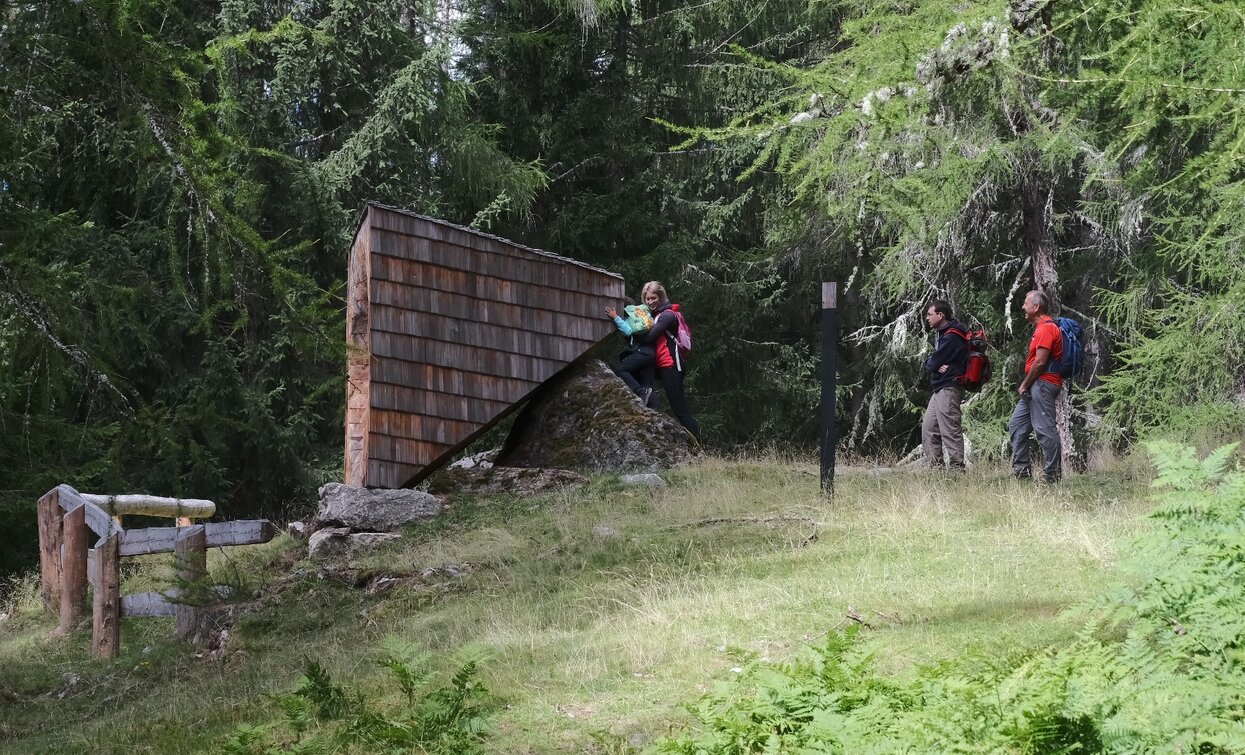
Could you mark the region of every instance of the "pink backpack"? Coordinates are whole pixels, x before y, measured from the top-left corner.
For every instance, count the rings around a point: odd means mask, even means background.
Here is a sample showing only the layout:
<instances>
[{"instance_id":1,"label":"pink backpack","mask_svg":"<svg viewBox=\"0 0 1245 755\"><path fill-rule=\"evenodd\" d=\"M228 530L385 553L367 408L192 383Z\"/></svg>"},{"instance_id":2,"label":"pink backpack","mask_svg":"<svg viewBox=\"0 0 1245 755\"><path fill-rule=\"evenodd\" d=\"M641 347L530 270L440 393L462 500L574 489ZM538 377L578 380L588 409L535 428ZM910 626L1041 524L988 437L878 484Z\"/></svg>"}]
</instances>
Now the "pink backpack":
<instances>
[{"instance_id":1,"label":"pink backpack","mask_svg":"<svg viewBox=\"0 0 1245 755\"><path fill-rule=\"evenodd\" d=\"M671 310L677 318L678 322L678 328L675 336L675 340L680 350L690 352L692 349L692 336L690 328L679 309L678 303L671 306Z\"/></svg>"}]
</instances>

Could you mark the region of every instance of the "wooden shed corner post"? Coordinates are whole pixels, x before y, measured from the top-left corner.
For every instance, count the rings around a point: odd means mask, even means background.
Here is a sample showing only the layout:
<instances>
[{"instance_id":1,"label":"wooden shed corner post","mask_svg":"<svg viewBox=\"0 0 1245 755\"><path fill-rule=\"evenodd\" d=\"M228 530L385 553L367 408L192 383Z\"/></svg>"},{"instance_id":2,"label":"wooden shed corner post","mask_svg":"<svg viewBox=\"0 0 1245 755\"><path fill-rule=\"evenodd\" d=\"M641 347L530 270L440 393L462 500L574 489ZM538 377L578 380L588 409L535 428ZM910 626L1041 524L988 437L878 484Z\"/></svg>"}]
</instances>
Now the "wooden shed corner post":
<instances>
[{"instance_id":1,"label":"wooden shed corner post","mask_svg":"<svg viewBox=\"0 0 1245 755\"><path fill-rule=\"evenodd\" d=\"M343 482L348 485L361 486L366 485L369 453L368 443L371 367L370 338L370 228L372 211L370 207L350 251L348 267L347 296L347 399Z\"/></svg>"},{"instance_id":2,"label":"wooden shed corner post","mask_svg":"<svg viewBox=\"0 0 1245 755\"><path fill-rule=\"evenodd\" d=\"M41 595L45 609L49 613L58 612L60 608L60 597L63 579L62 570L63 521L58 489L53 489L39 499L37 507L39 544L40 550Z\"/></svg>"}]
</instances>

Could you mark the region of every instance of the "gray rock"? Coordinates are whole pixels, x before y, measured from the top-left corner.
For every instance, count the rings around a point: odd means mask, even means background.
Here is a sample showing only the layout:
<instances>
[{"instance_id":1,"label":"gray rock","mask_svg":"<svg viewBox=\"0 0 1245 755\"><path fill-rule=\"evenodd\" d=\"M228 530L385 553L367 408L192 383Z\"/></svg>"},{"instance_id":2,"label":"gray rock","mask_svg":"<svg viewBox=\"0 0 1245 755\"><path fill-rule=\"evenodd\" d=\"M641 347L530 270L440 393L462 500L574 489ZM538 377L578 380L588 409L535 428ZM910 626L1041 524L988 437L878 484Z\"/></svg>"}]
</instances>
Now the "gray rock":
<instances>
[{"instance_id":1,"label":"gray rock","mask_svg":"<svg viewBox=\"0 0 1245 755\"><path fill-rule=\"evenodd\" d=\"M307 533L308 527L306 523L301 521L292 521L287 524L287 531L290 536L297 540L304 540L308 537Z\"/></svg>"},{"instance_id":2,"label":"gray rock","mask_svg":"<svg viewBox=\"0 0 1245 755\"><path fill-rule=\"evenodd\" d=\"M373 532L353 533L346 527L330 527L320 529L308 539L308 555L313 558L324 559L347 557L381 546L399 539L400 535L396 533L381 533Z\"/></svg>"},{"instance_id":3,"label":"gray rock","mask_svg":"<svg viewBox=\"0 0 1245 755\"><path fill-rule=\"evenodd\" d=\"M347 547L347 538L350 533L349 528L341 527L327 527L318 530L309 537L308 544L308 555L312 558L334 558L345 554Z\"/></svg>"},{"instance_id":4,"label":"gray rock","mask_svg":"<svg viewBox=\"0 0 1245 755\"><path fill-rule=\"evenodd\" d=\"M644 473L640 474L633 474L623 475L619 478L622 483L627 485L644 486L656 488L665 487L667 483L659 475L652 473Z\"/></svg>"},{"instance_id":5,"label":"gray rock","mask_svg":"<svg viewBox=\"0 0 1245 755\"><path fill-rule=\"evenodd\" d=\"M409 489L384 490L353 487L337 483L328 483L320 488L320 505L316 520L322 524L341 525L356 531L381 532L393 532L409 524L429 521L441 512L442 504L436 497L426 492Z\"/></svg>"},{"instance_id":6,"label":"gray rock","mask_svg":"<svg viewBox=\"0 0 1245 755\"><path fill-rule=\"evenodd\" d=\"M698 443L673 417L644 407L612 370L599 360L589 360L572 368L563 376L542 386L519 415L496 462L497 466L622 473L651 472L676 466L700 454Z\"/></svg>"},{"instance_id":7,"label":"gray rock","mask_svg":"<svg viewBox=\"0 0 1245 755\"><path fill-rule=\"evenodd\" d=\"M602 525L598 525L593 527L593 534L598 537L604 539L611 539L619 537L621 533L617 529Z\"/></svg>"},{"instance_id":8,"label":"gray rock","mask_svg":"<svg viewBox=\"0 0 1245 755\"><path fill-rule=\"evenodd\" d=\"M429 567L422 570L420 575L425 579L429 579L441 576L446 576L454 578L461 578L467 576L470 572L469 566L464 564L451 564L447 563L437 567Z\"/></svg>"},{"instance_id":9,"label":"gray rock","mask_svg":"<svg viewBox=\"0 0 1245 755\"><path fill-rule=\"evenodd\" d=\"M349 554L353 554L377 548L400 539L399 533L361 532L350 534L347 538L347 550Z\"/></svg>"},{"instance_id":10,"label":"gray rock","mask_svg":"<svg viewBox=\"0 0 1245 755\"><path fill-rule=\"evenodd\" d=\"M473 495L495 495L506 494L521 497L531 497L562 489L571 488L586 484L586 477L568 470L492 466L491 468L451 468L435 475L430 481L430 489L439 494L449 493Z\"/></svg>"},{"instance_id":11,"label":"gray rock","mask_svg":"<svg viewBox=\"0 0 1245 755\"><path fill-rule=\"evenodd\" d=\"M451 469L481 469L486 470L490 468L494 465L494 461L500 452L500 448L482 452L464 457L454 462L447 467Z\"/></svg>"}]
</instances>

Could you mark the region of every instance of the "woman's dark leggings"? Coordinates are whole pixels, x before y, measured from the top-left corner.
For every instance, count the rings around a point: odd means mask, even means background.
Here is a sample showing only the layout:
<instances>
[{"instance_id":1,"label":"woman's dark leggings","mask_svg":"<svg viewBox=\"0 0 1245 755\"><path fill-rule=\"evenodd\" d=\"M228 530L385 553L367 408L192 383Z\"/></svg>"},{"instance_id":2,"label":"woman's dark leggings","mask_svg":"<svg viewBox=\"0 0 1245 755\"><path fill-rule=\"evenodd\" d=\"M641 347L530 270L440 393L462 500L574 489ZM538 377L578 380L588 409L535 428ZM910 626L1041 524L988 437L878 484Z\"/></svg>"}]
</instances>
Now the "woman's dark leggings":
<instances>
[{"instance_id":1,"label":"woman's dark leggings","mask_svg":"<svg viewBox=\"0 0 1245 755\"><path fill-rule=\"evenodd\" d=\"M639 350L630 353L621 360L618 366L614 371L627 385L633 393L639 395L641 387L651 387L653 383L653 372L655 364L655 353L643 350Z\"/></svg>"},{"instance_id":2,"label":"woman's dark leggings","mask_svg":"<svg viewBox=\"0 0 1245 755\"><path fill-rule=\"evenodd\" d=\"M684 391L683 385L684 373L673 366L668 368L658 368L657 373L661 381L672 411L682 425L699 441L700 437L700 427L690 411Z\"/></svg>"}]
</instances>

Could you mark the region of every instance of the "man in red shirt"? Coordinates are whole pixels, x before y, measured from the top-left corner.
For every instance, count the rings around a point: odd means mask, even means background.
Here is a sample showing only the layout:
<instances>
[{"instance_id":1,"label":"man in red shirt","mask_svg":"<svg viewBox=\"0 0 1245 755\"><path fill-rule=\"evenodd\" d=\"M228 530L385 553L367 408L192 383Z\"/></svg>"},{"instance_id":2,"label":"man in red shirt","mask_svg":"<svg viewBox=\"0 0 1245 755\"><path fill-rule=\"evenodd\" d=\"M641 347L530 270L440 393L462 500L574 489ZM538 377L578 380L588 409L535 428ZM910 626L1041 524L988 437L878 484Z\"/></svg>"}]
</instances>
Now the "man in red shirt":
<instances>
[{"instance_id":1,"label":"man in red shirt","mask_svg":"<svg viewBox=\"0 0 1245 755\"><path fill-rule=\"evenodd\" d=\"M1048 371L1063 357L1063 340L1059 328L1049 315L1047 298L1041 291L1031 291L1026 295L1023 306L1026 319L1034 325L1034 333L1029 344L1024 376L1018 388L1020 398L1009 423L1013 475L1020 479L1031 478L1031 462L1029 444L1030 431L1036 436L1044 454L1043 483L1057 483L1061 477L1061 441L1056 423L1056 402L1062 389L1062 379L1056 371Z\"/></svg>"}]
</instances>

